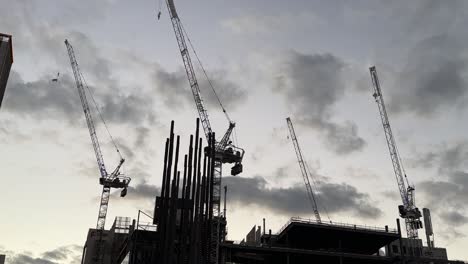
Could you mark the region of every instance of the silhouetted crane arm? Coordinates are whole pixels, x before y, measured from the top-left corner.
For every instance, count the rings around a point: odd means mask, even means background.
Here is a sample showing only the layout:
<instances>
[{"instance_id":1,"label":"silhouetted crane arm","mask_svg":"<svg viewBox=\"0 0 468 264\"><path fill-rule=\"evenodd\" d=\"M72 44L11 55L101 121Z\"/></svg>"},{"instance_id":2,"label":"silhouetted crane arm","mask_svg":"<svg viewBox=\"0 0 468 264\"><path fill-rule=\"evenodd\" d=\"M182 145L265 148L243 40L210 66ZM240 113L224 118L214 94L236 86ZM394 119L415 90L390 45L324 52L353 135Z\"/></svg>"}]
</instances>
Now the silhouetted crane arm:
<instances>
[{"instance_id":1,"label":"silhouetted crane arm","mask_svg":"<svg viewBox=\"0 0 468 264\"><path fill-rule=\"evenodd\" d=\"M402 170L401 159L397 150L395 141L389 121L387 113L383 96L381 90L379 81L375 67L371 67L370 70L374 91L373 95L377 103L379 110L380 115L386 138L388 147L390 154L394 171L398 185L400 193L401 198L404 206L408 207L410 204L407 193L407 188L404 179L405 175Z\"/></svg>"},{"instance_id":2,"label":"silhouetted crane arm","mask_svg":"<svg viewBox=\"0 0 468 264\"><path fill-rule=\"evenodd\" d=\"M319 213L317 204L315 196L311 186L308 172L306 166L298 140L291 120L288 116L288 118L286 118L290 135L292 140L298 161L306 189L307 193L309 199L317 221L321 223L321 218Z\"/></svg>"},{"instance_id":3,"label":"silhouetted crane arm","mask_svg":"<svg viewBox=\"0 0 468 264\"><path fill-rule=\"evenodd\" d=\"M94 123L84 88L86 84L77 62L73 48L69 42L65 40L66 45L76 84L86 119L87 124L92 143L96 157L100 175L99 183L103 186L101 197L97 223L97 230L104 230L111 188L118 188L122 189L121 194L122 197L126 195L128 185L131 180L130 178L120 174L120 169L125 160L121 157L119 163L113 171L109 174L106 169ZM119 153L119 151L114 141L113 143ZM101 254L97 250L97 255ZM109 133L109 135L112 140L112 136ZM103 121L105 126L104 119Z\"/></svg>"},{"instance_id":4,"label":"silhouetted crane arm","mask_svg":"<svg viewBox=\"0 0 468 264\"><path fill-rule=\"evenodd\" d=\"M102 178L106 178L108 175L105 165L98 138L96 132L93 119L91 114L90 109L84 88L83 80L82 79L82 75L77 62L73 48L69 42L66 39L65 42L67 48L70 61L75 79L76 84L82 105L90 135L97 161L100 173Z\"/></svg>"},{"instance_id":5,"label":"silhouetted crane arm","mask_svg":"<svg viewBox=\"0 0 468 264\"><path fill-rule=\"evenodd\" d=\"M386 109L377 73L375 66L369 68L373 86L373 96L375 99L378 106L381 119L390 155L394 171L403 205L399 207L400 216L405 219L407 234L408 238L418 238L418 229L422 227L422 222L420 221L421 213L415 204L415 188L409 184L404 169L392 131Z\"/></svg>"},{"instance_id":6,"label":"silhouetted crane arm","mask_svg":"<svg viewBox=\"0 0 468 264\"><path fill-rule=\"evenodd\" d=\"M183 61L186 72L188 79L196 105L204 132L207 139L209 138L209 134L212 133L212 130L208 115L204 105L203 99L202 99L199 86L192 63L186 43L184 37L182 25L177 13L173 0L166 0L171 20L176 37L179 48Z\"/></svg>"}]
</instances>

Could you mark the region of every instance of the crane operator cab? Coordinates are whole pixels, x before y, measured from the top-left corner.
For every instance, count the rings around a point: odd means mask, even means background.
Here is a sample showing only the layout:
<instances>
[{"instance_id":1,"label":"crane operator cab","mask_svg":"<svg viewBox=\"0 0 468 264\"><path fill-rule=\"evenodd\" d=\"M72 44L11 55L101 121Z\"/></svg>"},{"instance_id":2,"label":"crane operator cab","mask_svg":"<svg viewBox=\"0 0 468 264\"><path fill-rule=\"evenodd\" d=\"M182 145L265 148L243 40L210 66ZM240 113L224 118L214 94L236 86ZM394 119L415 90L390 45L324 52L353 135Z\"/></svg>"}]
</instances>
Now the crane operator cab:
<instances>
[{"instance_id":1,"label":"crane operator cab","mask_svg":"<svg viewBox=\"0 0 468 264\"><path fill-rule=\"evenodd\" d=\"M404 205L399 205L398 207L400 216L403 218L407 219L411 219L411 224L414 229L419 229L423 228L423 225L421 220L419 219L423 216L422 215L420 211L417 207L410 209L406 209Z\"/></svg>"},{"instance_id":2,"label":"crane operator cab","mask_svg":"<svg viewBox=\"0 0 468 264\"><path fill-rule=\"evenodd\" d=\"M223 150L217 150L215 154L216 160L220 161L223 163L230 163L230 164L234 163L234 165L231 169L231 175L234 176L240 174L243 170L242 160L244 155L244 150L231 144L230 144ZM205 147L204 151L206 156L209 152L209 147Z\"/></svg>"},{"instance_id":3,"label":"crane operator cab","mask_svg":"<svg viewBox=\"0 0 468 264\"><path fill-rule=\"evenodd\" d=\"M99 183L104 186L112 188L121 189L122 189L120 196L123 197L125 196L127 192L127 188L130 182L130 177L125 176L122 174L117 174L119 175L115 175L112 177L102 177L99 179Z\"/></svg>"}]
</instances>

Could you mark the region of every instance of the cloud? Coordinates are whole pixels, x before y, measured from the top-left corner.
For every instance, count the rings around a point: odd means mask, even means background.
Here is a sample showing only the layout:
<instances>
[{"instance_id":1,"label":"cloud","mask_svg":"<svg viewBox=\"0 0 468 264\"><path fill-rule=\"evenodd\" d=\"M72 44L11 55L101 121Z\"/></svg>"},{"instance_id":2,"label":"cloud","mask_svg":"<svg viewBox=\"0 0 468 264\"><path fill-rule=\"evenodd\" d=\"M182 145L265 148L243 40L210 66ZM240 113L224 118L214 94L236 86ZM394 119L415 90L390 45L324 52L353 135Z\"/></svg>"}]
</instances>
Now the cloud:
<instances>
[{"instance_id":1,"label":"cloud","mask_svg":"<svg viewBox=\"0 0 468 264\"><path fill-rule=\"evenodd\" d=\"M468 142L463 141L447 145L440 145L429 151L424 153L420 153L416 155L419 158L412 159L410 164L415 167L428 168L437 168L440 174L446 174L450 173L454 171L461 170L466 168L465 162L468 158Z\"/></svg>"},{"instance_id":2,"label":"cloud","mask_svg":"<svg viewBox=\"0 0 468 264\"><path fill-rule=\"evenodd\" d=\"M426 204L430 205L430 210L435 210L441 219L445 222L449 223L453 226L460 226L466 224L468 219L467 213L468 209L466 202L468 199L468 173L460 171L452 171L446 180L432 181L424 181L417 184L418 190L422 191L424 195Z\"/></svg>"},{"instance_id":3,"label":"cloud","mask_svg":"<svg viewBox=\"0 0 468 264\"><path fill-rule=\"evenodd\" d=\"M136 201L147 201L152 202L154 203L156 196L159 196L161 191L160 187L153 185L149 184L145 181L142 181L142 182L135 185L131 183L128 188L128 192L126 198L125 196L125 200ZM117 191L113 193L113 196L118 196L121 192Z\"/></svg>"},{"instance_id":4,"label":"cloud","mask_svg":"<svg viewBox=\"0 0 468 264\"><path fill-rule=\"evenodd\" d=\"M347 121L342 124L336 123L330 120L333 115L332 111L335 104L344 94L345 90L344 74L346 69L346 64L340 59L331 54L319 54L309 55L296 52L290 52L281 64L282 66L276 76L276 82L273 90L278 93L283 94L289 107L293 112L293 119L300 123L316 129L321 132L326 140L327 145L337 154L348 154L363 149L366 143L364 139L359 136L357 132L357 127L352 121Z\"/></svg>"},{"instance_id":5,"label":"cloud","mask_svg":"<svg viewBox=\"0 0 468 264\"><path fill-rule=\"evenodd\" d=\"M448 32L457 27L464 27L464 20L459 18L466 17L466 13L467 3L464 1L452 1L445 3L435 0L423 0L413 1L410 3L400 0L400 1L377 1L377 9L383 10L390 19L397 21L398 29L410 38L417 38L431 36L443 32Z\"/></svg>"},{"instance_id":6,"label":"cloud","mask_svg":"<svg viewBox=\"0 0 468 264\"><path fill-rule=\"evenodd\" d=\"M151 124L156 123L156 116L153 111L153 99L145 94L132 94L128 95L116 94L109 94L102 98L101 97L102 104L101 111L106 121L117 123L125 123L134 125L143 123L146 121Z\"/></svg>"},{"instance_id":7,"label":"cloud","mask_svg":"<svg viewBox=\"0 0 468 264\"><path fill-rule=\"evenodd\" d=\"M468 221L468 217L464 215L457 211L449 211L451 212L447 212L440 214L441 218L445 220L447 224L457 226L463 225L467 223Z\"/></svg>"},{"instance_id":8,"label":"cloud","mask_svg":"<svg viewBox=\"0 0 468 264\"><path fill-rule=\"evenodd\" d=\"M229 18L222 21L221 25L232 32L239 35L251 35L256 36L281 32L290 32L295 29L297 30L297 25L312 26L310 25L324 24L313 13L306 11L297 13L285 12L278 14L260 14L260 12L253 14L248 14L237 17Z\"/></svg>"},{"instance_id":9,"label":"cloud","mask_svg":"<svg viewBox=\"0 0 468 264\"><path fill-rule=\"evenodd\" d=\"M123 138L117 138L116 141L116 143L122 156L126 159L132 159L135 157L135 153L131 146L127 145L126 140Z\"/></svg>"},{"instance_id":10,"label":"cloud","mask_svg":"<svg viewBox=\"0 0 468 264\"><path fill-rule=\"evenodd\" d=\"M348 121L342 124L330 123L326 123L322 124L325 132L328 145L335 153L342 154L348 154L361 149L366 145L366 141L358 135L357 128L356 124L352 122Z\"/></svg>"},{"instance_id":11,"label":"cloud","mask_svg":"<svg viewBox=\"0 0 468 264\"><path fill-rule=\"evenodd\" d=\"M147 144L146 144L150 133L150 129L146 127L141 127L143 126L135 128L137 136L134 142L134 148L142 148L147 146Z\"/></svg>"},{"instance_id":12,"label":"cloud","mask_svg":"<svg viewBox=\"0 0 468 264\"><path fill-rule=\"evenodd\" d=\"M193 99L185 72L181 67L175 72L169 72L162 69L156 69L153 77L155 81L155 87L158 92L163 95L163 98L165 105L173 109L179 108L189 101Z\"/></svg>"},{"instance_id":13,"label":"cloud","mask_svg":"<svg viewBox=\"0 0 468 264\"><path fill-rule=\"evenodd\" d=\"M82 247L75 245L67 245L69 246L64 246L42 253L42 257L36 257L26 252L14 254L7 256L8 263L11 264L55 264L64 263L75 264L79 264L81 259Z\"/></svg>"},{"instance_id":14,"label":"cloud","mask_svg":"<svg viewBox=\"0 0 468 264\"><path fill-rule=\"evenodd\" d=\"M186 104L193 105L194 103L194 99L186 75L185 70L181 68L174 72L169 72L159 67L158 66L153 76L156 84L155 87L159 94L162 94L165 105L173 109L179 109ZM227 78L229 72L223 69L216 69L208 72L211 82L223 105L229 110L234 109L246 100L247 94L245 90L240 87L234 82ZM200 74L198 74L198 81L202 97L206 106L212 109L219 109L219 104L217 99L210 86L209 82Z\"/></svg>"},{"instance_id":15,"label":"cloud","mask_svg":"<svg viewBox=\"0 0 468 264\"><path fill-rule=\"evenodd\" d=\"M57 261L63 261L69 258L69 256L77 255L81 253L82 247L81 247L77 245L72 245L68 246L63 246L50 251L47 251L42 254L42 257L45 259Z\"/></svg>"},{"instance_id":16,"label":"cloud","mask_svg":"<svg viewBox=\"0 0 468 264\"><path fill-rule=\"evenodd\" d=\"M49 261L49 260L41 258L34 258L27 255L19 254L15 256L10 260L10 263L13 264L58 264L58 262Z\"/></svg>"},{"instance_id":17,"label":"cloud","mask_svg":"<svg viewBox=\"0 0 468 264\"><path fill-rule=\"evenodd\" d=\"M68 74L63 74L60 78L59 82L51 82L49 76L42 76L39 80L31 81L24 81L18 72L12 70L8 83L5 101L3 107L7 111L24 116L28 116L41 119L47 119L66 120L71 124L76 123L76 120L83 118L83 111L75 83ZM152 110L153 104L153 100L143 94L123 95L117 91L111 94L96 93L95 96L103 116L106 121L120 124L140 124L146 121L149 123L154 123L156 119L155 115ZM86 90L88 101L94 120L99 122L99 117L88 90ZM96 88L90 87L91 91Z\"/></svg>"},{"instance_id":18,"label":"cloud","mask_svg":"<svg viewBox=\"0 0 468 264\"><path fill-rule=\"evenodd\" d=\"M287 188L269 188L267 182L263 177L259 176L251 178L229 176L223 178L223 185L227 185L229 189L228 200L244 206L252 205L257 206L279 213L290 216L301 215L306 215L311 213L311 207L307 199L307 195L304 186L300 184ZM343 183L339 184L320 181L317 197L320 208L326 207L327 213L348 212L360 217L374 219L382 216L382 211L373 205L368 195L360 192L353 186ZM155 197L160 195L160 187L149 184L145 181L134 186L130 185L125 200L154 202ZM113 195L117 196L119 192L114 192ZM324 179L320 175L319 179Z\"/></svg>"},{"instance_id":19,"label":"cloud","mask_svg":"<svg viewBox=\"0 0 468 264\"><path fill-rule=\"evenodd\" d=\"M399 192L395 191L390 191L389 190L381 192L382 196L383 196L388 199L397 200L395 201L400 201L401 199Z\"/></svg>"},{"instance_id":20,"label":"cloud","mask_svg":"<svg viewBox=\"0 0 468 264\"><path fill-rule=\"evenodd\" d=\"M28 116L29 115L41 118L48 118L53 117L62 119L63 118L71 122L76 121L82 111L78 96L73 88L75 82L67 75L61 77L60 82L51 82L47 75L33 82L24 81L18 72L12 71L7 85L5 101L3 106L4 110Z\"/></svg>"},{"instance_id":21,"label":"cloud","mask_svg":"<svg viewBox=\"0 0 468 264\"><path fill-rule=\"evenodd\" d=\"M392 92L392 99L390 102L390 109L395 112L409 112L428 117L445 109L453 107L464 107L467 102L468 81L466 72L468 68L468 58L466 54L466 48L461 44L461 40L448 34L441 34L426 38L418 42L408 54L408 60L402 71L396 76L396 87L401 87Z\"/></svg>"},{"instance_id":22,"label":"cloud","mask_svg":"<svg viewBox=\"0 0 468 264\"><path fill-rule=\"evenodd\" d=\"M85 33L65 28L62 23L54 23L49 20L39 19L29 19L37 16L36 12L40 12L34 1L25 0L12 3L15 7L0 13L0 24L5 24L7 29L14 37L15 49L18 54L27 56L36 69L32 71L26 66L22 66L22 72L13 70L10 75L7 89L5 95L5 108L16 114L25 115L42 118L47 117L75 122L78 116L82 113L80 100L77 95L75 81L71 74L70 62L64 43L65 38L69 39L74 48L78 63L96 98L107 121L116 123L135 124L145 122L153 124L157 119L152 108L154 104L152 96L147 96L140 87L124 85L119 75L115 74L122 65L118 62L119 52L111 58L108 54L112 52L98 45ZM108 0L98 4L86 1L80 8L71 3L71 8L79 9L84 6L93 5L93 13L102 15L109 6ZM62 68L59 81L54 83L50 81L58 70ZM92 109L92 100L88 94L88 100ZM132 62L143 64L147 63L141 60ZM46 70L54 73L43 74Z\"/></svg>"},{"instance_id":23,"label":"cloud","mask_svg":"<svg viewBox=\"0 0 468 264\"><path fill-rule=\"evenodd\" d=\"M257 176L252 178L238 177L227 177L223 178L223 184L227 185L229 189L228 200L244 206L254 205L278 213L290 216L303 215L310 215L312 212L311 206L308 201L305 188L302 184L291 187L269 187L267 182L262 176ZM353 186L343 183L339 184L327 182L320 182L318 185L317 199L319 204L319 210L326 206L328 213L347 212L359 217L375 219L382 215L382 211L373 205L368 195L360 192Z\"/></svg>"}]
</instances>

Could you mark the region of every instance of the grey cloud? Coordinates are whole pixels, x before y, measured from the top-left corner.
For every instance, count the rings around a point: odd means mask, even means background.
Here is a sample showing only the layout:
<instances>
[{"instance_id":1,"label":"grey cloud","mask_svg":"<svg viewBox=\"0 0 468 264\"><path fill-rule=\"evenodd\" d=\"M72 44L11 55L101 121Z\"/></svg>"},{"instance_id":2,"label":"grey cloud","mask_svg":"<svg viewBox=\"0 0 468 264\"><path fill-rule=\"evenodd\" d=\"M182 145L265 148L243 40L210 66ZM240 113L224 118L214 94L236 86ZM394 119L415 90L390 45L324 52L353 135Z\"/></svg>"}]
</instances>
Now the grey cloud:
<instances>
[{"instance_id":1,"label":"grey cloud","mask_svg":"<svg viewBox=\"0 0 468 264\"><path fill-rule=\"evenodd\" d=\"M67 259L68 256L73 253L72 249L69 247L59 247L59 248L49 251L45 252L42 254L43 258L51 260L58 261Z\"/></svg>"},{"instance_id":2,"label":"grey cloud","mask_svg":"<svg viewBox=\"0 0 468 264\"><path fill-rule=\"evenodd\" d=\"M285 60L284 67L281 72L277 77L276 91L284 93L290 103L294 103L295 111L306 121L313 123L320 121L330 116L331 107L344 92L344 84L340 74L345 66L341 60L330 54L324 54L308 55L295 52L290 52Z\"/></svg>"},{"instance_id":3,"label":"grey cloud","mask_svg":"<svg viewBox=\"0 0 468 264\"><path fill-rule=\"evenodd\" d=\"M358 135L357 128L356 124L349 121L342 124L330 123L326 123L322 124L325 129L326 136L328 145L338 154L348 154L361 149L366 145L366 141Z\"/></svg>"},{"instance_id":4,"label":"grey cloud","mask_svg":"<svg viewBox=\"0 0 468 264\"><path fill-rule=\"evenodd\" d=\"M58 262L50 261L46 259L40 258L34 258L27 255L20 254L15 256L10 260L10 263L13 264L58 264Z\"/></svg>"},{"instance_id":5,"label":"grey cloud","mask_svg":"<svg viewBox=\"0 0 468 264\"><path fill-rule=\"evenodd\" d=\"M193 100L192 97L185 72L183 69L179 68L179 70L175 72L168 72L162 69L158 68L154 74L154 79L156 82L156 89L164 96L163 99L166 106L173 108L179 108L183 105L190 100Z\"/></svg>"},{"instance_id":6,"label":"grey cloud","mask_svg":"<svg viewBox=\"0 0 468 264\"><path fill-rule=\"evenodd\" d=\"M468 58L465 54L466 50L457 38L445 34L428 37L420 42L408 53L408 63L398 75L396 85L401 88L392 92L393 96L390 106L391 110L397 112L412 112L422 116L429 116L434 114L441 110L456 106L460 107L464 106L467 102L468 81L466 72L468 64Z\"/></svg>"},{"instance_id":7,"label":"grey cloud","mask_svg":"<svg viewBox=\"0 0 468 264\"><path fill-rule=\"evenodd\" d=\"M418 38L426 36L430 36L442 32L450 31L451 28L455 28L463 25L463 20L458 18L466 17L466 11L467 5L466 1L460 0L449 1L445 3L437 0L421 0L409 2L403 1L379 1L376 7L389 15L389 19L396 21L402 33L409 38Z\"/></svg>"},{"instance_id":8,"label":"grey cloud","mask_svg":"<svg viewBox=\"0 0 468 264\"><path fill-rule=\"evenodd\" d=\"M451 171L459 169L463 166L468 158L468 142L462 142L451 146L439 153L439 171L443 172L447 171Z\"/></svg>"},{"instance_id":9,"label":"grey cloud","mask_svg":"<svg viewBox=\"0 0 468 264\"><path fill-rule=\"evenodd\" d=\"M457 170L464 169L465 162L468 158L468 142L458 142L453 144L448 145L444 145L438 146L431 150L425 153L420 153L416 155L418 158L411 160L411 165L415 167L430 168L437 168L440 174L447 174Z\"/></svg>"},{"instance_id":10,"label":"grey cloud","mask_svg":"<svg viewBox=\"0 0 468 264\"><path fill-rule=\"evenodd\" d=\"M277 213L288 215L304 215L311 214L312 211L307 199L307 195L305 189L302 185L297 185L292 187L286 188L267 187L267 182L263 177L257 176L252 178L236 177L225 177L222 183L227 185L229 189L229 193L228 200L240 204L244 206L251 205L262 207ZM349 212L357 216L365 218L376 218L381 216L382 211L371 203L368 195L360 192L354 187L345 183L339 184L324 182L320 182L317 197L320 208L323 204L329 213L342 212Z\"/></svg>"},{"instance_id":11,"label":"grey cloud","mask_svg":"<svg viewBox=\"0 0 468 264\"><path fill-rule=\"evenodd\" d=\"M432 181L425 181L418 183L417 188L423 192L426 204L430 205L430 209L434 209L438 211L441 218L454 226L459 226L467 223L468 217L467 213L468 207L466 203L468 199L468 173L460 171L452 171L446 180Z\"/></svg>"},{"instance_id":12,"label":"grey cloud","mask_svg":"<svg viewBox=\"0 0 468 264\"><path fill-rule=\"evenodd\" d=\"M310 204L308 204L307 195L303 186L299 185L288 188L268 188L266 180L262 177L258 176L253 178L235 177L227 177L223 178L223 184L227 185L229 189L229 193L228 200L245 205L256 205L286 215L302 215L311 213ZM357 216L365 218L376 218L382 216L382 211L372 204L368 195L360 192L353 186L344 183L340 184L321 182L317 197L320 203L324 205L329 213L344 211L349 212ZM156 196L160 194L160 187L148 183L144 181L134 186L129 186L126 200L141 201L153 201ZM117 193L112 194L117 196Z\"/></svg>"},{"instance_id":13,"label":"grey cloud","mask_svg":"<svg viewBox=\"0 0 468 264\"><path fill-rule=\"evenodd\" d=\"M468 223L468 217L464 215L457 211L449 211L451 212L446 212L441 214L441 218L444 219L447 224L457 226L463 225L467 223Z\"/></svg>"},{"instance_id":14,"label":"grey cloud","mask_svg":"<svg viewBox=\"0 0 468 264\"><path fill-rule=\"evenodd\" d=\"M128 188L128 192L126 198L125 196L125 200L136 201L147 201L154 202L155 197L159 195L160 195L160 187L153 185L149 184L145 181L142 182L135 185L131 183ZM118 196L119 192L114 192L113 194L114 196Z\"/></svg>"},{"instance_id":15,"label":"grey cloud","mask_svg":"<svg viewBox=\"0 0 468 264\"><path fill-rule=\"evenodd\" d=\"M280 167L276 169L273 175L273 178L276 180L280 180L286 178L287 175L288 167L286 166L282 167Z\"/></svg>"},{"instance_id":16,"label":"grey cloud","mask_svg":"<svg viewBox=\"0 0 468 264\"><path fill-rule=\"evenodd\" d=\"M348 19L364 19L360 22L366 23L375 19L376 9L380 20L385 26L386 34L376 38L373 53L382 55L372 56L376 61L380 79L385 81L382 86L386 97L388 109L395 113L410 113L426 117L431 117L448 109L467 107L467 88L468 81L466 72L468 63L467 50L464 44L468 39L468 35L465 29L467 21L467 2L454 0L446 3L435 0L419 0L408 2L399 0L395 1L378 1L346 4L346 10L354 10ZM364 78L359 79L357 85L368 91L370 84L370 78L367 70ZM392 63L395 54L402 54L402 61L390 66L381 64ZM382 23L374 23L367 29L377 33L382 27Z\"/></svg>"},{"instance_id":17,"label":"grey cloud","mask_svg":"<svg viewBox=\"0 0 468 264\"><path fill-rule=\"evenodd\" d=\"M12 255L8 256L8 263L13 264L55 264L64 263L76 264L80 263L80 259L81 255L82 247L75 245L67 245L69 246L64 246L42 253L42 257L34 257L26 252L15 254L11 251Z\"/></svg>"},{"instance_id":18,"label":"grey cloud","mask_svg":"<svg viewBox=\"0 0 468 264\"><path fill-rule=\"evenodd\" d=\"M16 51L24 53L29 52L30 59L35 60L39 62L46 61L52 64L55 60L61 67L68 66L68 58L66 54L66 50L63 42L66 37L70 37L76 40L76 44L78 44L88 51L93 49L97 50L85 34L75 31L66 32L63 28L75 19L79 18L80 23L86 22L90 22L94 19L101 18L109 7L110 1L83 1L78 4L68 1L62 1L58 3L53 3L54 8L40 8L37 2L32 0L25 0L21 1L10 1L7 8L0 10L0 22L3 26L3 30L14 35L15 47ZM102 58L89 56L94 59L86 62L86 66L102 64ZM102 72L103 67L92 67L100 72ZM47 3L41 3L42 6L47 6ZM56 10L61 12L53 12Z\"/></svg>"},{"instance_id":19,"label":"grey cloud","mask_svg":"<svg viewBox=\"0 0 468 264\"><path fill-rule=\"evenodd\" d=\"M136 128L135 128L137 136L134 142L134 148L139 148L146 147L146 142L150 132L150 129L145 127L138 127Z\"/></svg>"},{"instance_id":20,"label":"grey cloud","mask_svg":"<svg viewBox=\"0 0 468 264\"><path fill-rule=\"evenodd\" d=\"M117 140L116 138L116 143L119 148L119 152L120 151L122 156L125 158L133 159L135 157L135 153L131 147L132 146L127 145L126 140L122 139L123 138L118 138Z\"/></svg>"},{"instance_id":21,"label":"grey cloud","mask_svg":"<svg viewBox=\"0 0 468 264\"><path fill-rule=\"evenodd\" d=\"M276 77L276 82L273 90L277 92L285 95L289 108L293 110L293 119L298 121L321 132L325 138L327 143L336 154L348 154L352 152L361 150L365 145L366 141L357 134L357 127L352 121L347 121L342 124L336 123L330 120L333 115L333 107L338 100L344 95L346 85L343 77L346 69L346 65L343 61L331 54L319 54L309 55L291 51L285 59Z\"/></svg>"},{"instance_id":22,"label":"grey cloud","mask_svg":"<svg viewBox=\"0 0 468 264\"><path fill-rule=\"evenodd\" d=\"M391 198L389 199L400 201L401 197L400 199L400 194L396 191L384 191L380 193L386 198Z\"/></svg>"},{"instance_id":23,"label":"grey cloud","mask_svg":"<svg viewBox=\"0 0 468 264\"><path fill-rule=\"evenodd\" d=\"M80 100L76 88L75 83L68 74L64 74L60 77L59 82L51 82L49 76L44 76L38 80L29 82L23 80L19 73L12 71L8 82L4 105L5 110L22 115L36 117L43 119L49 118L56 119L64 119L74 124L79 118L81 120L83 113ZM137 124L145 122L154 123L156 118L152 112L153 100L142 95L132 95L126 96L119 94L117 90L114 94L94 94L99 105L103 105L100 110L103 114L104 119L109 122L120 123ZM99 119L91 98L88 93L88 101L96 121Z\"/></svg>"},{"instance_id":24,"label":"grey cloud","mask_svg":"<svg viewBox=\"0 0 468 264\"><path fill-rule=\"evenodd\" d=\"M163 69L158 67L153 76L156 83L156 90L165 97L163 98L165 105L173 109L177 109L186 104L193 105L194 101L192 93L190 89L185 71L181 67L175 72L168 72ZM230 110L235 108L247 98L247 94L245 90L241 88L234 82L227 78L227 72L224 70L215 70L213 71L209 71L209 75L211 82L223 105ZM219 109L219 104L208 82L205 77L197 74L200 89L204 103L211 109L215 110Z\"/></svg>"},{"instance_id":25,"label":"grey cloud","mask_svg":"<svg viewBox=\"0 0 468 264\"><path fill-rule=\"evenodd\" d=\"M23 115L31 115L43 118L48 118L52 117L59 118L65 118L72 122L76 120L80 113L80 105L78 96L73 88L74 82L70 77L66 75L61 77L60 82L51 82L47 75L41 79L31 82L24 81L18 72L12 71L10 76L5 95L5 101L3 106L5 110Z\"/></svg>"},{"instance_id":26,"label":"grey cloud","mask_svg":"<svg viewBox=\"0 0 468 264\"><path fill-rule=\"evenodd\" d=\"M243 15L239 17L228 18L222 21L221 25L225 28L236 34L243 35L252 35L258 37L259 35L272 34L276 34L290 31L297 29L297 25L304 25L312 28L318 24L323 24L323 21L319 20L315 14L306 10L299 13L293 12L283 12L276 14L269 14L263 13L256 11L258 12Z\"/></svg>"},{"instance_id":27,"label":"grey cloud","mask_svg":"<svg viewBox=\"0 0 468 264\"><path fill-rule=\"evenodd\" d=\"M464 233L460 232L460 229L455 227L456 228L449 226L451 227L444 228L441 233L440 231L438 234L439 236L447 241L455 242L457 239L465 238L466 236Z\"/></svg>"},{"instance_id":28,"label":"grey cloud","mask_svg":"<svg viewBox=\"0 0 468 264\"><path fill-rule=\"evenodd\" d=\"M75 121L80 111L80 103L77 96L74 78L70 77L71 70L68 55L64 43L65 38L69 39L74 48L77 59L83 74L91 86L95 85L98 89L92 89L98 102L102 107L106 120L121 123L137 124L146 121L152 124L156 121L156 117L152 110L153 98L141 93L125 94L129 87L123 87L113 75L112 68L119 66L106 56L103 48L97 46L86 33L61 28L47 20L30 20L38 10L34 9L35 2L25 0L14 4L17 8L9 8L12 12L0 12L0 25L5 21L10 33L14 35L15 41L15 48L17 52L27 53L32 61L38 61L38 64L47 63L47 70L54 67L51 76L42 76L37 80L22 80L22 73L12 71L6 94L5 102L12 101L9 106L15 113L26 114L42 117L67 117L70 121ZM93 11L99 13L107 8L109 3L104 4L97 4ZM62 72L58 83L51 83L50 80L57 71ZM19 21L21 22L10 25L8 21ZM87 1L83 6L90 5ZM27 43L27 46L22 46L22 43Z\"/></svg>"},{"instance_id":29,"label":"grey cloud","mask_svg":"<svg viewBox=\"0 0 468 264\"><path fill-rule=\"evenodd\" d=\"M153 105L153 101L150 97L143 95L139 95L135 94L131 95L110 94L100 100L104 102L101 110L105 119L117 123L143 124L146 121L152 124L156 123L156 117L152 109Z\"/></svg>"}]
</instances>

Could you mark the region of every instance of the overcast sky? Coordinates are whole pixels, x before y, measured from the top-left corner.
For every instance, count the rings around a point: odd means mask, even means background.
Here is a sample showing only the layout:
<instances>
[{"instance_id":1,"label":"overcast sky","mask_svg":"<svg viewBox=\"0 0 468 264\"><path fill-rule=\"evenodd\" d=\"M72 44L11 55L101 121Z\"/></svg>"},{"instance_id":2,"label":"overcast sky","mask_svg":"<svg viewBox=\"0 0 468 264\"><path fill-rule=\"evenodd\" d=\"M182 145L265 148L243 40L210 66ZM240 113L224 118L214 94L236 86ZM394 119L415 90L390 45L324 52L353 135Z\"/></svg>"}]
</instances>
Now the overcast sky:
<instances>
[{"instance_id":1,"label":"overcast sky","mask_svg":"<svg viewBox=\"0 0 468 264\"><path fill-rule=\"evenodd\" d=\"M466 135L468 112L468 54L467 41L468 5L466 1L415 0L411 1L333 1L211 0L199 1L177 0L176 4L179 15L223 102L237 125L237 141L246 150L243 175L223 178L229 187L228 216L230 239L241 240L252 227L266 218L268 228L275 232L292 216L314 217L307 198L292 144L289 139L285 118L290 116L317 185L315 189L323 219L339 222L395 227L400 199L376 103L372 97L369 67L376 64L395 137L410 181L416 186L416 205L432 209L436 246L447 247L451 259L468 259L468 204L468 139ZM95 227L101 188L98 184L99 174L64 43L66 37L73 46L82 71L93 92L111 131L126 158L124 172L133 178L127 198L111 198L106 227L111 227L115 215L136 217L138 210L152 211L154 198L159 192L165 141L171 119L176 121L176 132L182 136L182 145L188 145L188 135L193 132L197 114L167 11L163 2L161 20L157 19L159 1L77 0L0 0L0 32L13 35L14 62L0 113L0 166L2 170L0 252L8 255L8 263L79 263L88 228ZM223 134L228 124L206 82L196 65L202 92L214 130ZM113 168L119 161L101 123L96 122L107 166ZM51 82L58 72L59 82Z\"/></svg>"}]
</instances>

